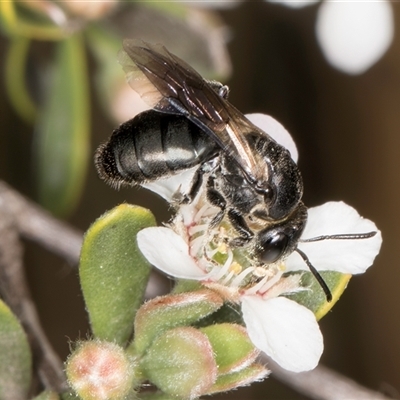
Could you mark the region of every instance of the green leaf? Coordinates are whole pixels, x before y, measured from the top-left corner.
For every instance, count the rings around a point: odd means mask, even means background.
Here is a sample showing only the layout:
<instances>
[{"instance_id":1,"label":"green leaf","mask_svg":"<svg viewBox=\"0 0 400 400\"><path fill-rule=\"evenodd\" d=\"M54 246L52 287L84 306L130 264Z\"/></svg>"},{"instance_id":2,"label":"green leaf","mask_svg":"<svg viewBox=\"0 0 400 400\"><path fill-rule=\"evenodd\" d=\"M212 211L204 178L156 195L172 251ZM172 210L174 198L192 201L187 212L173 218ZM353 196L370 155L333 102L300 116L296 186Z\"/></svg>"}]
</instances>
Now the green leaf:
<instances>
[{"instance_id":1,"label":"green leaf","mask_svg":"<svg viewBox=\"0 0 400 400\"><path fill-rule=\"evenodd\" d=\"M69 33L65 28L51 21L51 16L57 15L59 20L61 9L56 5L50 2L19 2L12 0L7 1L0 1L0 26L5 33L10 37L17 36L21 36L32 39L41 40L59 40L65 38ZM54 12L56 7L60 11ZM31 12L35 9L40 12Z\"/></svg>"},{"instance_id":2,"label":"green leaf","mask_svg":"<svg viewBox=\"0 0 400 400\"><path fill-rule=\"evenodd\" d=\"M241 370L248 366L254 362L259 353L259 349L256 349L248 336L245 328L239 325L225 323L225 324L210 325L210 326L200 329L208 338L212 346L214 352L214 356L218 366L218 371L219 375Z\"/></svg>"},{"instance_id":3,"label":"green leaf","mask_svg":"<svg viewBox=\"0 0 400 400\"><path fill-rule=\"evenodd\" d=\"M36 134L36 160L38 172L39 198L41 204L54 213L60 215L64 215L72 210L79 199L85 179L89 155L89 123L90 119L88 78L84 45L81 35L75 34L69 38L57 43L56 58L49 84L46 102L39 118Z\"/></svg>"},{"instance_id":4,"label":"green leaf","mask_svg":"<svg viewBox=\"0 0 400 400\"><path fill-rule=\"evenodd\" d=\"M15 36L10 39L9 48L6 56L5 75L5 81L6 87L10 101L17 113L28 123L33 123L36 115L36 108L32 100L26 85L25 77L28 49L29 51L30 40L23 37Z\"/></svg>"},{"instance_id":5,"label":"green leaf","mask_svg":"<svg viewBox=\"0 0 400 400\"><path fill-rule=\"evenodd\" d=\"M16 317L12 313L8 307L0 299L0 399L5 400L9 400L22 399L27 397L31 381L31 371L32 363L30 349L25 333Z\"/></svg>"},{"instance_id":6,"label":"green leaf","mask_svg":"<svg viewBox=\"0 0 400 400\"><path fill-rule=\"evenodd\" d=\"M325 294L313 275L309 272L303 273L301 280L301 285L307 288L307 290L285 296L310 309L315 315L318 320L327 314L339 299L343 292L346 288L351 276L350 274L343 274L338 272L328 271L322 271L320 274L330 289L332 296L332 302L327 302Z\"/></svg>"},{"instance_id":7,"label":"green leaf","mask_svg":"<svg viewBox=\"0 0 400 400\"><path fill-rule=\"evenodd\" d=\"M150 265L141 254L136 242L136 235L143 228L155 225L155 220L151 212L143 208L126 204L122 204L98 218L86 233L81 253L79 274L84 297L95 337L125 345L132 334L134 317L143 297L151 269Z\"/></svg>"},{"instance_id":8,"label":"green leaf","mask_svg":"<svg viewBox=\"0 0 400 400\"><path fill-rule=\"evenodd\" d=\"M141 393L137 399L140 400L177 400L176 396L172 396L164 393L158 392L156 393Z\"/></svg>"},{"instance_id":9,"label":"green leaf","mask_svg":"<svg viewBox=\"0 0 400 400\"><path fill-rule=\"evenodd\" d=\"M64 400L81 400L81 398L71 389L70 388L67 392L63 392L60 396L61 399Z\"/></svg>"},{"instance_id":10,"label":"green leaf","mask_svg":"<svg viewBox=\"0 0 400 400\"><path fill-rule=\"evenodd\" d=\"M237 372L230 373L225 375L219 376L216 382L208 392L207 394L212 394L220 392L224 392L243 386L249 385L254 382L263 380L268 376L269 370L265 366L258 364L253 364L248 367Z\"/></svg>"},{"instance_id":11,"label":"green leaf","mask_svg":"<svg viewBox=\"0 0 400 400\"><path fill-rule=\"evenodd\" d=\"M140 366L143 371L145 376L162 391L170 395L178 396L185 399L193 399L208 391L216 380L217 376L217 366L213 354L213 350L208 340L207 336L194 328L188 327L182 327L167 331L158 337L152 344L140 362Z\"/></svg>"},{"instance_id":12,"label":"green leaf","mask_svg":"<svg viewBox=\"0 0 400 400\"><path fill-rule=\"evenodd\" d=\"M197 281L180 279L175 281L175 285L172 291L172 293L176 294L181 293L196 291L202 289L203 287L201 283Z\"/></svg>"},{"instance_id":13,"label":"green leaf","mask_svg":"<svg viewBox=\"0 0 400 400\"><path fill-rule=\"evenodd\" d=\"M184 20L187 16L188 12L188 8L186 4L178 2L156 2L148 0L143 1L143 5L147 7L156 9L167 16L173 17L177 19L177 21Z\"/></svg>"},{"instance_id":14,"label":"green leaf","mask_svg":"<svg viewBox=\"0 0 400 400\"><path fill-rule=\"evenodd\" d=\"M145 303L139 310L136 316L135 323L135 339L129 351L135 354L142 354L154 340L158 336L167 330L175 327L189 325L211 314L217 310L223 305L223 301L217 293L207 289L192 292L165 296L155 298Z\"/></svg>"}]
</instances>

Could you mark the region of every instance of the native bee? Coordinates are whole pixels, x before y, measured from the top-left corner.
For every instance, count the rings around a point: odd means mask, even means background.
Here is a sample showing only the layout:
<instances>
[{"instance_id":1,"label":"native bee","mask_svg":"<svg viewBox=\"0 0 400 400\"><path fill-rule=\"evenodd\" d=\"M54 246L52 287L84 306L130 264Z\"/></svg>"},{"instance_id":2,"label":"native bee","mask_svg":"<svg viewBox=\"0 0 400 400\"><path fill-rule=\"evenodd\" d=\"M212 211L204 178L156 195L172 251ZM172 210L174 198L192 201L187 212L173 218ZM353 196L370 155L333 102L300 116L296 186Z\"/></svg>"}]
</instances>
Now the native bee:
<instances>
[{"instance_id":1,"label":"native bee","mask_svg":"<svg viewBox=\"0 0 400 400\"><path fill-rule=\"evenodd\" d=\"M211 224L217 224L226 216L239 235L232 242L233 246L252 245L255 256L261 263L269 264L283 259L297 249L297 245L307 220L307 209L302 202L303 186L301 174L289 151L252 123L227 100L229 90L220 83L203 79L193 68L163 47L132 40L124 40L121 61L131 87L153 108L138 115L115 129L109 141L98 149L95 158L96 167L101 178L115 186L124 185L142 185L193 168L195 172L189 190L181 196L179 202L192 202L202 186L206 184L207 200L220 209ZM322 278L308 260L305 254L299 251L324 290L329 301L331 297L329 289ZM250 226L262 226L254 232Z\"/></svg>"}]
</instances>

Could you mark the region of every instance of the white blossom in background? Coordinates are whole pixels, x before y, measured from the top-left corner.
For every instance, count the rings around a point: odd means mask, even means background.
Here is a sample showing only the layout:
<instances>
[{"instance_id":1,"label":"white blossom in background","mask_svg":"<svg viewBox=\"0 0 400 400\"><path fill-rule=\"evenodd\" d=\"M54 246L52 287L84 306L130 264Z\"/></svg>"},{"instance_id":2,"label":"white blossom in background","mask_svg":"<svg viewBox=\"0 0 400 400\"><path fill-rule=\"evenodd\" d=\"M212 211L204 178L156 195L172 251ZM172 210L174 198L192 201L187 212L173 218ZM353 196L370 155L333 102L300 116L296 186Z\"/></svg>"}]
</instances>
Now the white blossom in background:
<instances>
[{"instance_id":1,"label":"white blossom in background","mask_svg":"<svg viewBox=\"0 0 400 400\"><path fill-rule=\"evenodd\" d=\"M140 231L137 237L140 250L150 263L168 275L180 279L187 279L199 281L205 286L218 292L227 301L240 304L249 337L256 346L284 368L291 371L300 372L313 369L318 363L323 350L323 338L314 314L307 308L281 295L305 290L300 284L301 273L287 276L284 273L299 271L308 271L307 266L295 251L287 259L261 268L250 261L247 265L241 264L226 241L237 233L228 232L222 225L209 230L209 222L219 210L205 202L204 195L200 194L192 204L181 206L172 224L168 227L151 227ZM351 274L363 273L371 265L381 246L381 235L372 221L363 218L351 207L341 202L328 202L321 206L310 208L308 222L297 247L306 254L318 271L328 270ZM287 131L271 117L258 114L247 116L262 129L270 134L278 141L285 144L297 160L297 151L293 141ZM169 177L163 190L161 180L152 189L171 201L174 191L190 182L190 177L178 175L175 183ZM303 241L320 235L355 233L366 233L372 231L377 232L375 236L360 240L332 240L309 242ZM226 256L217 262L217 254Z\"/></svg>"},{"instance_id":2,"label":"white blossom in background","mask_svg":"<svg viewBox=\"0 0 400 400\"><path fill-rule=\"evenodd\" d=\"M286 6L292 8L302 8L306 6L314 4L319 2L321 0L268 0L268 2L285 5Z\"/></svg>"},{"instance_id":3,"label":"white blossom in background","mask_svg":"<svg viewBox=\"0 0 400 400\"><path fill-rule=\"evenodd\" d=\"M317 13L316 28L317 39L326 58L332 66L348 74L362 74L377 62L385 53L392 43L394 35L394 18L392 6L388 0L371 1L353 0L354 1L322 0ZM267 0L270 2L294 8L299 8L316 3L316 0Z\"/></svg>"}]
</instances>

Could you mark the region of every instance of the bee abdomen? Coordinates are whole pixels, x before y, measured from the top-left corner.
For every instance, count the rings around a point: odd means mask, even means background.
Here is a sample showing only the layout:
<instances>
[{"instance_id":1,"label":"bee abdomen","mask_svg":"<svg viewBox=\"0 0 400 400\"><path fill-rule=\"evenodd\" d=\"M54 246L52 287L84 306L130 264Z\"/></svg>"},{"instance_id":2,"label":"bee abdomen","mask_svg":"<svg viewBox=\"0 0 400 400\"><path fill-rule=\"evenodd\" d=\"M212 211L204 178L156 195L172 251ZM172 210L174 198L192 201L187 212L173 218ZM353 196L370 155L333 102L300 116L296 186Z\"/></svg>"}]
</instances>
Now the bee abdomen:
<instances>
[{"instance_id":1,"label":"bee abdomen","mask_svg":"<svg viewBox=\"0 0 400 400\"><path fill-rule=\"evenodd\" d=\"M108 143L101 146L96 153L95 162L100 177L112 185L117 186L124 184L140 184L158 179L198 165L214 156L218 152L216 143L195 125L183 116L166 114L151 110L142 113L122 124L113 133Z\"/></svg>"}]
</instances>

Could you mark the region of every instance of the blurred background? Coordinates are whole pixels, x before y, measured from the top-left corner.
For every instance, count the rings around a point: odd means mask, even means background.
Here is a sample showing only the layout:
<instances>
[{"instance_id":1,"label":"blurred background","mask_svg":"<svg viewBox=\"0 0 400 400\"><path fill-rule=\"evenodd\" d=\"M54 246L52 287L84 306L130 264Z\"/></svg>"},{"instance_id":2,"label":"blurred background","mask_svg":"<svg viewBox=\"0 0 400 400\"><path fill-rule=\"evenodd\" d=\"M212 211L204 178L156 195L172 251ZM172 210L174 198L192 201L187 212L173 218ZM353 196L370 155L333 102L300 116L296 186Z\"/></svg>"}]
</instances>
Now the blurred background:
<instances>
[{"instance_id":1,"label":"blurred background","mask_svg":"<svg viewBox=\"0 0 400 400\"><path fill-rule=\"evenodd\" d=\"M313 2L303 7L269 2L153 3L107 2L93 8L93 2L15 2L14 10L1 5L0 65L2 78L0 85L0 178L31 199L39 202L57 216L83 231L102 213L124 201L151 208L160 223L169 219L168 206L163 200L143 189L123 189L117 192L98 179L92 160L93 153L118 124L131 117L142 107L125 81L123 71L115 60L123 38L134 37L162 43L208 78L220 80L229 85L231 102L244 113L260 112L272 115L288 129L297 143L305 188L304 201L310 207L332 200L342 200L356 208L361 215L374 221L383 234L383 247L372 268L365 275L353 277L348 288L332 312L321 321L326 347L321 362L366 386L400 399L400 269L397 265L400 235L400 179L400 34L400 10L399 5L382 2L385 7L363 13L369 3L356 1L356 9L328 10L334 2ZM25 262L33 296L46 332L62 358L68 354L70 341L88 337L88 325L76 269L33 243L25 242ZM272 379L215 398L228 399L305 399ZM376 26L368 20L368 15L373 15Z\"/></svg>"}]
</instances>

